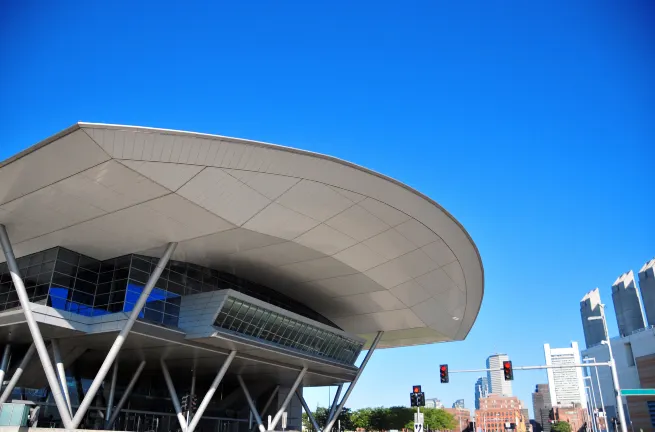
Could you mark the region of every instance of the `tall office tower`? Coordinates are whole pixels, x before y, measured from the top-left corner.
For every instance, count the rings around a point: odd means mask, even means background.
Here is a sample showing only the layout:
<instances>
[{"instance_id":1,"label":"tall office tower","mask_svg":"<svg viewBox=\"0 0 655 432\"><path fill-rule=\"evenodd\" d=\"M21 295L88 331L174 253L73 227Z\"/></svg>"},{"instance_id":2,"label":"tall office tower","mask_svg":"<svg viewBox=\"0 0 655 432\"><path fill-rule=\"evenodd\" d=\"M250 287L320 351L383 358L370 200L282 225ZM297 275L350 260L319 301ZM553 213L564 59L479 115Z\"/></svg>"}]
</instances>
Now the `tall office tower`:
<instances>
[{"instance_id":1,"label":"tall office tower","mask_svg":"<svg viewBox=\"0 0 655 432\"><path fill-rule=\"evenodd\" d=\"M547 370L549 385L550 397L552 406L579 404L586 407L586 397L583 374L582 368L576 367L570 368L552 368ZM577 342L572 342L570 348L551 348L548 344L544 344L544 350L546 365L557 365L580 364L580 354Z\"/></svg>"},{"instance_id":2,"label":"tall office tower","mask_svg":"<svg viewBox=\"0 0 655 432\"><path fill-rule=\"evenodd\" d=\"M635 284L633 272L630 271L621 275L614 283L612 287L612 295L619 332L622 337L629 335L635 331L645 328L645 322L642 310L640 296Z\"/></svg>"},{"instance_id":3,"label":"tall office tower","mask_svg":"<svg viewBox=\"0 0 655 432\"><path fill-rule=\"evenodd\" d=\"M509 357L505 354L495 354L487 358L487 369L495 369L487 373L488 384L489 388L489 393L501 396L505 396L507 397L512 396L512 388L511 381L506 381L504 378L504 374L502 368L503 361L509 360Z\"/></svg>"},{"instance_id":4,"label":"tall office tower","mask_svg":"<svg viewBox=\"0 0 655 432\"><path fill-rule=\"evenodd\" d=\"M550 411L552 407L550 396L549 388L548 384L537 384L534 393L532 394L534 417L541 431L550 432ZM537 429L533 432L539 432Z\"/></svg>"},{"instance_id":5,"label":"tall office tower","mask_svg":"<svg viewBox=\"0 0 655 432\"><path fill-rule=\"evenodd\" d=\"M480 398L486 398L489 393L488 381L488 377L479 377L475 384L475 409L480 409Z\"/></svg>"},{"instance_id":6,"label":"tall office tower","mask_svg":"<svg viewBox=\"0 0 655 432\"><path fill-rule=\"evenodd\" d=\"M639 286L648 323L651 326L655 326L655 257L653 259L647 262L641 269L638 274Z\"/></svg>"},{"instance_id":7,"label":"tall office tower","mask_svg":"<svg viewBox=\"0 0 655 432\"><path fill-rule=\"evenodd\" d=\"M607 339L607 334L601 320L588 320L589 317L601 316L601 302L599 289L597 288L585 294L580 303L580 311L585 339L585 343L587 348L597 345L602 341Z\"/></svg>"}]
</instances>

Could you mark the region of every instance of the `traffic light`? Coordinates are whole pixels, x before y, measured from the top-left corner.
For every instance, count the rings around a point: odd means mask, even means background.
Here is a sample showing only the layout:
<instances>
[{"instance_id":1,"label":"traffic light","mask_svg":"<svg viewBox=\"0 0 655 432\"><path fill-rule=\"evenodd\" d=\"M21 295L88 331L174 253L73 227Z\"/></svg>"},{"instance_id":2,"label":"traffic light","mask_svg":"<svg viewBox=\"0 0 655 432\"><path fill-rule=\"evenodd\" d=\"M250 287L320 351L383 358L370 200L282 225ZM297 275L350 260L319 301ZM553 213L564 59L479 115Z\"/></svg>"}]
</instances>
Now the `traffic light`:
<instances>
[{"instance_id":1,"label":"traffic light","mask_svg":"<svg viewBox=\"0 0 655 432\"><path fill-rule=\"evenodd\" d=\"M506 381L513 380L513 375L512 362L510 361L503 361L503 366L504 378Z\"/></svg>"},{"instance_id":2,"label":"traffic light","mask_svg":"<svg viewBox=\"0 0 655 432\"><path fill-rule=\"evenodd\" d=\"M446 364L440 366L440 375L441 383L448 383L449 381L448 365Z\"/></svg>"},{"instance_id":3,"label":"traffic light","mask_svg":"<svg viewBox=\"0 0 655 432\"><path fill-rule=\"evenodd\" d=\"M410 405L411 407L415 407L418 406L418 393L416 393L412 392L411 394L410 392Z\"/></svg>"},{"instance_id":4,"label":"traffic light","mask_svg":"<svg viewBox=\"0 0 655 432\"><path fill-rule=\"evenodd\" d=\"M417 394L417 406L422 407L426 406L425 405L425 396L424 392L421 392Z\"/></svg>"},{"instance_id":5,"label":"traffic light","mask_svg":"<svg viewBox=\"0 0 655 432\"><path fill-rule=\"evenodd\" d=\"M190 411L195 412L197 408L197 397L196 395L192 395L191 398L191 407Z\"/></svg>"},{"instance_id":6,"label":"traffic light","mask_svg":"<svg viewBox=\"0 0 655 432\"><path fill-rule=\"evenodd\" d=\"M188 395L184 395L182 398L181 405L182 411L187 411L187 409L189 401L189 397Z\"/></svg>"}]
</instances>

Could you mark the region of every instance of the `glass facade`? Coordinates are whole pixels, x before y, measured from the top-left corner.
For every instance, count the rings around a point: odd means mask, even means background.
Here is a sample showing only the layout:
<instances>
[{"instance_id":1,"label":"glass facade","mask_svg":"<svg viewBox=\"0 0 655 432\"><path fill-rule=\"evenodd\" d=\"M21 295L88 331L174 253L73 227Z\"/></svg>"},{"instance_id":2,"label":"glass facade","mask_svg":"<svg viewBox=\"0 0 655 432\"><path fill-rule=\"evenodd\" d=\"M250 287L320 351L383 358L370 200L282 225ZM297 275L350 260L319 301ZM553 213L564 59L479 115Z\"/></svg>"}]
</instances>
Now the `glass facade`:
<instances>
[{"instance_id":1,"label":"glass facade","mask_svg":"<svg viewBox=\"0 0 655 432\"><path fill-rule=\"evenodd\" d=\"M133 310L134 306L159 258L133 254L102 261L97 260L61 247L57 247L16 259L31 301L86 316L94 316ZM189 263L170 260L140 314L140 318L163 325L177 326L181 296L216 290L231 289L338 329L334 323L306 306L274 290L227 273ZM0 268L0 311L15 308L20 306L6 263L1 263Z\"/></svg>"},{"instance_id":2,"label":"glass facade","mask_svg":"<svg viewBox=\"0 0 655 432\"><path fill-rule=\"evenodd\" d=\"M279 346L294 349L307 354L324 358L341 363L352 365L362 349L363 343L347 337L269 310L237 298L228 297L215 320L215 326L225 330Z\"/></svg>"}]
</instances>

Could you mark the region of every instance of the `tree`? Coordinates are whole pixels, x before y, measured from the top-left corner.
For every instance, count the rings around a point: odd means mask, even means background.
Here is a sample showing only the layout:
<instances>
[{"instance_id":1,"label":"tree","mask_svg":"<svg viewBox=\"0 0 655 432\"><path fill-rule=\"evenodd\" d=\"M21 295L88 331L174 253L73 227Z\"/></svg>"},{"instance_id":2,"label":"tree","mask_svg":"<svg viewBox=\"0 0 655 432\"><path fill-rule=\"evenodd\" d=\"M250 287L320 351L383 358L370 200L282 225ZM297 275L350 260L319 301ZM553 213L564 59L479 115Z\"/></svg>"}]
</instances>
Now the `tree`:
<instances>
[{"instance_id":1,"label":"tree","mask_svg":"<svg viewBox=\"0 0 655 432\"><path fill-rule=\"evenodd\" d=\"M554 423L551 427L551 432L571 432L572 430L571 425L567 422L561 421L559 421Z\"/></svg>"},{"instance_id":2,"label":"tree","mask_svg":"<svg viewBox=\"0 0 655 432\"><path fill-rule=\"evenodd\" d=\"M423 408L422 412L424 415L424 425L431 429L444 430L452 430L457 429L458 423L453 415L442 409L430 408ZM409 429L414 429L414 423L412 419L405 427Z\"/></svg>"},{"instance_id":3,"label":"tree","mask_svg":"<svg viewBox=\"0 0 655 432\"><path fill-rule=\"evenodd\" d=\"M357 429L360 428L366 430L371 430L371 425L370 421L372 410L371 408L363 408L353 412L351 417L353 425L353 429Z\"/></svg>"},{"instance_id":4,"label":"tree","mask_svg":"<svg viewBox=\"0 0 655 432\"><path fill-rule=\"evenodd\" d=\"M349 408L344 407L341 412L337 420L341 422L341 430L353 430L352 414ZM321 429L326 428L329 412L328 408L318 407L315 412L313 412L315 419ZM306 430L316 432L307 414L303 412L302 419L303 425ZM337 423L336 421L333 428L336 429Z\"/></svg>"},{"instance_id":5,"label":"tree","mask_svg":"<svg viewBox=\"0 0 655 432\"><path fill-rule=\"evenodd\" d=\"M372 408L369 421L370 425L370 430L380 431L388 429L387 426L389 422L389 415L390 413L389 408L382 407Z\"/></svg>"},{"instance_id":6,"label":"tree","mask_svg":"<svg viewBox=\"0 0 655 432\"><path fill-rule=\"evenodd\" d=\"M413 420L414 413L414 409L407 407L395 406L388 408L388 415L387 422L385 430L399 430L405 427L409 423Z\"/></svg>"}]
</instances>

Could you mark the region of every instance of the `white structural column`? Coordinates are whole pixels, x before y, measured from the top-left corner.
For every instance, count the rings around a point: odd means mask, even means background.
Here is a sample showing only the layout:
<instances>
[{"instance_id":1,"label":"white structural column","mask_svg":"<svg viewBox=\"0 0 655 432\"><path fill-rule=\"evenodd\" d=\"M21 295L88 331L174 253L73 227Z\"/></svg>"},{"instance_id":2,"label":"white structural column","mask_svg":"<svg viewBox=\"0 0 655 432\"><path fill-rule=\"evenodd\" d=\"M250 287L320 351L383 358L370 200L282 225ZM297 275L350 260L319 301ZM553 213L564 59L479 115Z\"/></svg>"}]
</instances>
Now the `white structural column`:
<instances>
[{"instance_id":1,"label":"white structural column","mask_svg":"<svg viewBox=\"0 0 655 432\"><path fill-rule=\"evenodd\" d=\"M260 431L261 432L265 432L266 428L263 424L262 419L257 410L253 400L241 376L242 375L237 375L237 378L246 398L248 404L251 412L254 417Z\"/></svg>"},{"instance_id":2,"label":"white structural column","mask_svg":"<svg viewBox=\"0 0 655 432\"><path fill-rule=\"evenodd\" d=\"M35 343L32 343L25 354L18 367L14 373L7 386L0 397L0 406L7 401L27 365L31 359L36 349Z\"/></svg>"},{"instance_id":3,"label":"white structural column","mask_svg":"<svg viewBox=\"0 0 655 432\"><path fill-rule=\"evenodd\" d=\"M331 408L327 417L328 422L333 416L339 401L339 397L341 393L343 388L343 384L339 384L332 403Z\"/></svg>"},{"instance_id":4,"label":"white structural column","mask_svg":"<svg viewBox=\"0 0 655 432\"><path fill-rule=\"evenodd\" d=\"M356 384L376 348L384 333L383 331L379 331L372 343L354 379L349 386L342 400L339 404L332 418L329 419L327 424L323 431L324 432L330 432L336 420L339 416L352 391L354 390Z\"/></svg>"},{"instance_id":5,"label":"white structural column","mask_svg":"<svg viewBox=\"0 0 655 432\"><path fill-rule=\"evenodd\" d=\"M108 420L111 419L112 410L115 396L115 391L117 379L119 363L118 358L113 365L112 373L112 377L109 396L107 404L107 410L105 418Z\"/></svg>"},{"instance_id":6,"label":"white structural column","mask_svg":"<svg viewBox=\"0 0 655 432\"><path fill-rule=\"evenodd\" d=\"M237 353L236 351L231 351L227 358L219 370L215 378L205 396L199 406L188 427L187 432L192 432L194 431L211 400ZM195 391L195 367L194 370L194 377L193 388Z\"/></svg>"},{"instance_id":7,"label":"white structural column","mask_svg":"<svg viewBox=\"0 0 655 432\"><path fill-rule=\"evenodd\" d=\"M51 342L52 349L57 371L61 385L62 391L64 395L68 408L70 414L72 415L71 401L68 389L65 370L57 340L53 339Z\"/></svg>"},{"instance_id":8,"label":"white structural column","mask_svg":"<svg viewBox=\"0 0 655 432\"><path fill-rule=\"evenodd\" d=\"M4 349L2 359L0 365L0 386L1 388L7 370L9 366L9 362L11 350L11 348L10 344L7 344Z\"/></svg>"},{"instance_id":9,"label":"white structural column","mask_svg":"<svg viewBox=\"0 0 655 432\"><path fill-rule=\"evenodd\" d=\"M607 328L605 309L604 305L601 304L601 314L605 332L607 336L605 341L608 347L609 359L610 366L614 388L616 404L616 409L619 419L621 432L627 432L627 428L623 405L622 396L620 390L620 386L616 368L616 363L614 359L611 344L611 342Z\"/></svg>"},{"instance_id":10,"label":"white structural column","mask_svg":"<svg viewBox=\"0 0 655 432\"><path fill-rule=\"evenodd\" d=\"M50 357L40 330L32 312L29 300L11 245L5 226L0 223L0 243L5 256L8 267L22 308L35 346L45 373L46 378L65 429L75 429L78 425L73 423L64 397L59 384L59 380L51 362Z\"/></svg>"},{"instance_id":11,"label":"white structural column","mask_svg":"<svg viewBox=\"0 0 655 432\"><path fill-rule=\"evenodd\" d=\"M170 394L171 400L173 404L182 432L186 432L187 426L186 419L182 411L178 397L168 369L163 359L161 359L160 363L166 384Z\"/></svg>"},{"instance_id":12,"label":"white structural column","mask_svg":"<svg viewBox=\"0 0 655 432\"><path fill-rule=\"evenodd\" d=\"M307 404L304 398L298 389L296 389L296 394L308 417L313 426L317 432L320 432L320 428L313 414Z\"/></svg>"},{"instance_id":13,"label":"white structural column","mask_svg":"<svg viewBox=\"0 0 655 432\"><path fill-rule=\"evenodd\" d=\"M110 429L120 413L122 408L130 396L133 389L138 379L146 364L144 359L139 365L128 385L125 390L112 415L109 415L110 411L108 406L107 412L106 419L110 419L106 423L106 428ZM112 377L112 384L114 384L114 381ZM116 375L115 371L113 375Z\"/></svg>"},{"instance_id":14,"label":"white structural column","mask_svg":"<svg viewBox=\"0 0 655 432\"><path fill-rule=\"evenodd\" d=\"M178 243L169 243L164 253L153 270L127 321L115 340L85 396L71 422L71 429L77 428L95 397L97 393L119 352L155 285L168 262Z\"/></svg>"},{"instance_id":15,"label":"white structural column","mask_svg":"<svg viewBox=\"0 0 655 432\"><path fill-rule=\"evenodd\" d=\"M262 409L260 417L264 417L265 419L266 414L276 395L278 394L280 387L278 384L273 390L267 401ZM251 428L252 432L256 428Z\"/></svg>"},{"instance_id":16,"label":"white structural column","mask_svg":"<svg viewBox=\"0 0 655 432\"><path fill-rule=\"evenodd\" d=\"M306 366L300 372L298 376L293 384L290 389L289 392L283 402L278 411L272 420L269 426L269 430L275 430L276 425L280 420L289 403L293 397L296 390L300 384L308 369Z\"/></svg>"}]
</instances>

